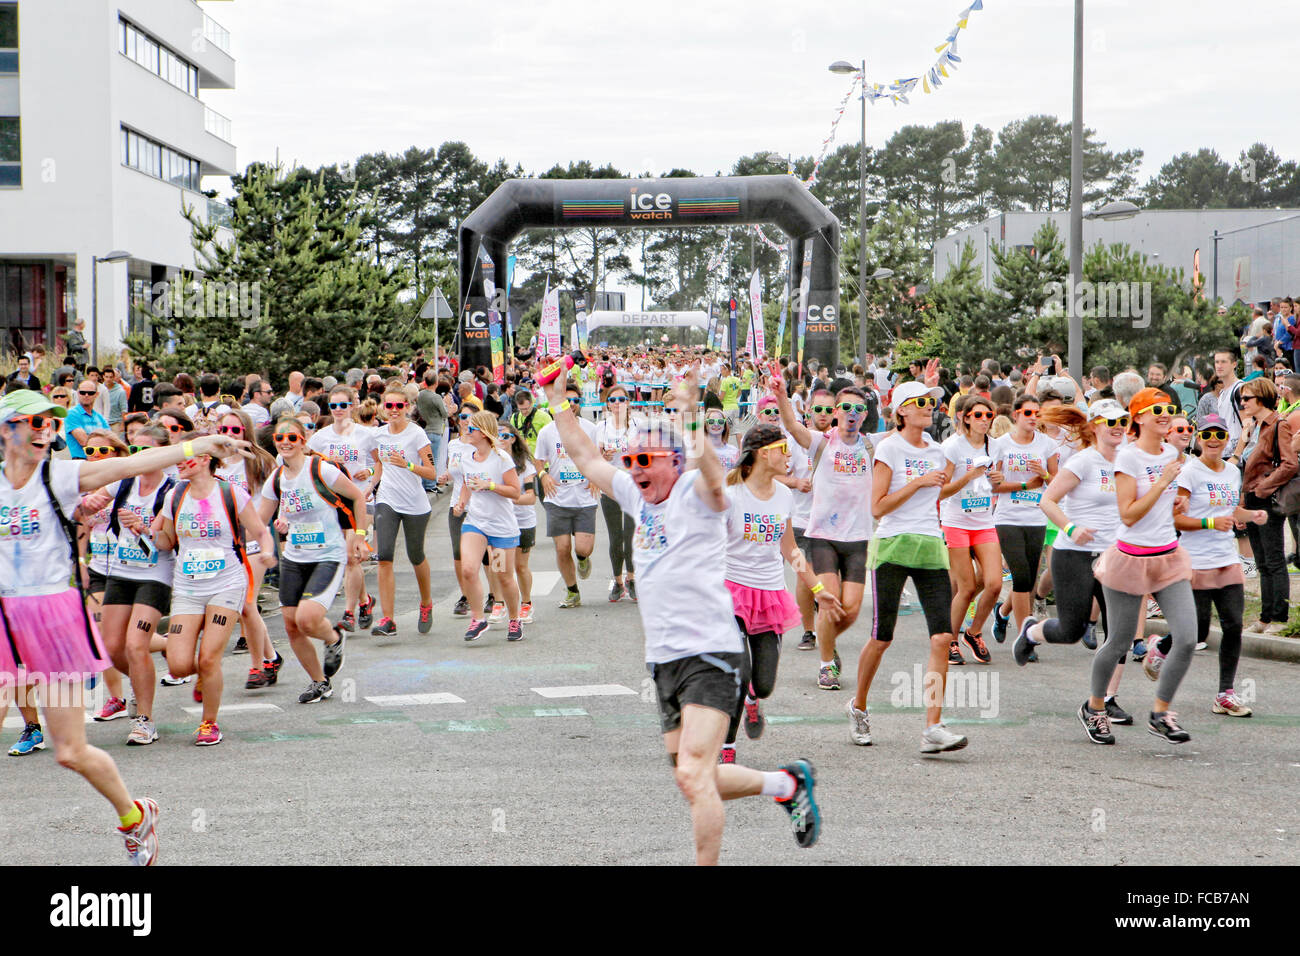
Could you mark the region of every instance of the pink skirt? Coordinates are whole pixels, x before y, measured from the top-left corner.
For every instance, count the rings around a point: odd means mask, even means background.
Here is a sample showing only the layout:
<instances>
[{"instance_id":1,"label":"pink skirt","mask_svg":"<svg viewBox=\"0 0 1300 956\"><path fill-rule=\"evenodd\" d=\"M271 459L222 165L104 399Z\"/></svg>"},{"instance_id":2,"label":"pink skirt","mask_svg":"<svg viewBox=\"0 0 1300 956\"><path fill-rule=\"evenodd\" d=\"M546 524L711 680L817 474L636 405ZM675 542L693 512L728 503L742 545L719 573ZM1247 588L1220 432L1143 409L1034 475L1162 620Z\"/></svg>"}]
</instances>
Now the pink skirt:
<instances>
[{"instance_id":1,"label":"pink skirt","mask_svg":"<svg viewBox=\"0 0 1300 956\"><path fill-rule=\"evenodd\" d=\"M1241 563L1237 562L1220 568L1202 570L1202 569L1193 570L1192 579L1192 590L1215 590L1233 585L1244 585L1244 573Z\"/></svg>"},{"instance_id":2,"label":"pink skirt","mask_svg":"<svg viewBox=\"0 0 1300 956\"><path fill-rule=\"evenodd\" d=\"M7 676L20 682L28 678L39 678L48 682L60 680L80 680L108 669L111 665L93 620L88 618L76 589L70 588L58 594L38 596L23 596L0 599L0 678Z\"/></svg>"},{"instance_id":3,"label":"pink skirt","mask_svg":"<svg viewBox=\"0 0 1300 956\"><path fill-rule=\"evenodd\" d=\"M1097 560L1093 568L1095 577L1104 587L1132 595L1141 596L1155 593L1167 586L1181 580L1191 580L1193 576L1189 557L1184 549L1177 547L1165 554L1140 556L1127 554L1112 545Z\"/></svg>"},{"instance_id":4,"label":"pink skirt","mask_svg":"<svg viewBox=\"0 0 1300 956\"><path fill-rule=\"evenodd\" d=\"M732 596L735 615L743 622L746 632L752 635L770 632L780 635L801 621L800 611L795 601L785 589L777 590L756 589L726 579L725 584Z\"/></svg>"}]
</instances>

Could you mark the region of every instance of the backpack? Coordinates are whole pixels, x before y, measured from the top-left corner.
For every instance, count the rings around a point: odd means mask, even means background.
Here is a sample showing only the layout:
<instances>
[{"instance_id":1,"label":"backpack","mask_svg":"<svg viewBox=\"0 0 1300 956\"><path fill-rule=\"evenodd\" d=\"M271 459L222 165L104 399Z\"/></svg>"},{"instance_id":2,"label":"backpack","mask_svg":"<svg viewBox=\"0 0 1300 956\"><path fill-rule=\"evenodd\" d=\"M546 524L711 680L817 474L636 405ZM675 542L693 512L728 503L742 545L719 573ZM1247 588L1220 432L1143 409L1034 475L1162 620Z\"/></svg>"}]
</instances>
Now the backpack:
<instances>
[{"instance_id":1,"label":"backpack","mask_svg":"<svg viewBox=\"0 0 1300 956\"><path fill-rule=\"evenodd\" d=\"M341 529L345 531L356 531L355 502L342 496L325 483L321 475L321 458L314 454L309 456L309 468L314 488L324 502L334 508ZM281 493L281 476L283 464L274 471L271 479L278 510ZM346 478L350 476L343 465L336 465Z\"/></svg>"},{"instance_id":2,"label":"backpack","mask_svg":"<svg viewBox=\"0 0 1300 956\"><path fill-rule=\"evenodd\" d=\"M40 469L42 485L51 503L55 518L68 540L73 570L72 576L79 594L86 639L93 658L97 661L104 661L97 649L87 605L86 596L79 571L79 556L77 540L77 525L66 516L52 487L50 459L43 460ZM15 662L21 666L16 647L11 641L11 649L14 654Z\"/></svg>"},{"instance_id":3,"label":"backpack","mask_svg":"<svg viewBox=\"0 0 1300 956\"><path fill-rule=\"evenodd\" d=\"M217 483L225 510L232 529L232 544L235 555L245 569L248 585L246 597L246 604L257 600L253 585L253 574L247 553L243 527L239 520L231 487L225 480L217 479ZM174 526L185 496L188 492L190 484L188 480L176 481L171 510L171 518Z\"/></svg>"},{"instance_id":4,"label":"backpack","mask_svg":"<svg viewBox=\"0 0 1300 956\"><path fill-rule=\"evenodd\" d=\"M135 485L138 478L132 477L121 481L112 506L109 523L109 529L115 537L119 535L121 530L118 511L124 507L127 499ZM162 508L166 494L175 485L175 480L169 476L165 476L163 481L156 490L152 511L154 518L158 515Z\"/></svg>"}]
</instances>

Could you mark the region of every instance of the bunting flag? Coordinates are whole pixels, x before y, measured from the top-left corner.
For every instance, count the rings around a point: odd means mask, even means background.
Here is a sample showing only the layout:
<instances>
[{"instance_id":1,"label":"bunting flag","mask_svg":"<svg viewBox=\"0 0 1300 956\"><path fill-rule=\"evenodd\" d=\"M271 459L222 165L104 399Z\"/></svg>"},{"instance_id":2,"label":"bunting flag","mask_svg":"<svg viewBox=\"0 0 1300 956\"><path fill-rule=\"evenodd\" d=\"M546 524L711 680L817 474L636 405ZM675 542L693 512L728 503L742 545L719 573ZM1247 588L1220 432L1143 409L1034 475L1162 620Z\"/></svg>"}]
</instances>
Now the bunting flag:
<instances>
[{"instance_id":1,"label":"bunting flag","mask_svg":"<svg viewBox=\"0 0 1300 956\"><path fill-rule=\"evenodd\" d=\"M752 227L763 243L774 251L784 254L787 249L787 245L779 245L768 237L760 224L753 224Z\"/></svg>"},{"instance_id":2,"label":"bunting flag","mask_svg":"<svg viewBox=\"0 0 1300 956\"><path fill-rule=\"evenodd\" d=\"M751 277L749 292L750 301L752 346L749 354L757 361L758 357L765 352L765 335L761 296L761 282L759 272L756 268Z\"/></svg>"},{"instance_id":3,"label":"bunting flag","mask_svg":"<svg viewBox=\"0 0 1300 956\"><path fill-rule=\"evenodd\" d=\"M837 128L844 115L848 103L854 91L863 80L862 73L857 73L839 105L827 137L823 140L820 152L816 159L811 173L803 183L810 189L816 182L819 169L826 156L835 137Z\"/></svg>"},{"instance_id":4,"label":"bunting flag","mask_svg":"<svg viewBox=\"0 0 1300 956\"><path fill-rule=\"evenodd\" d=\"M493 370L493 381L497 384L504 384L504 345L501 316L496 307L495 266L491 257L481 244L478 257L483 286L484 294L488 301L488 310L490 345Z\"/></svg>"}]
</instances>

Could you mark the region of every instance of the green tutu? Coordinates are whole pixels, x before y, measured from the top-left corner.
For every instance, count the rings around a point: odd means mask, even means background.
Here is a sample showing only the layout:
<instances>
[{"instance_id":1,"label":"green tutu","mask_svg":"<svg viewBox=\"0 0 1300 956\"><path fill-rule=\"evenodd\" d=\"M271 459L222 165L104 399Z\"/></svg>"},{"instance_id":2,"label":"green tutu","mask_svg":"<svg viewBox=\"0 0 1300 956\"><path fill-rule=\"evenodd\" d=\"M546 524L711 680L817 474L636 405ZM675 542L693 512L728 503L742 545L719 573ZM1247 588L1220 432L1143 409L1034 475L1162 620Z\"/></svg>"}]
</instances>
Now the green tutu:
<instances>
[{"instance_id":1,"label":"green tutu","mask_svg":"<svg viewBox=\"0 0 1300 956\"><path fill-rule=\"evenodd\" d=\"M875 569L886 563L917 569L949 569L949 558L947 546L942 538L923 534L907 533L884 538L872 537L868 553L868 566Z\"/></svg>"}]
</instances>

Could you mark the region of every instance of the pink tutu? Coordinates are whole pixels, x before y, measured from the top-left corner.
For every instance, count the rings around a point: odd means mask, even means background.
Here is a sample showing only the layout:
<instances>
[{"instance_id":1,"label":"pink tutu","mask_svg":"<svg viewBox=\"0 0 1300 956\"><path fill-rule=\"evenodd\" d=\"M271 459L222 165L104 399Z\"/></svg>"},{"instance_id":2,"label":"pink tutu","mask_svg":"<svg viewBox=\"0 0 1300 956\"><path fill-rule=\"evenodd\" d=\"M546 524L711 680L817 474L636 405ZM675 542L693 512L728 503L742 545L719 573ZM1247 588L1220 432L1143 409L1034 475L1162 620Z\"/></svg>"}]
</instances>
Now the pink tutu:
<instances>
[{"instance_id":1,"label":"pink tutu","mask_svg":"<svg viewBox=\"0 0 1300 956\"><path fill-rule=\"evenodd\" d=\"M801 621L800 612L796 603L786 590L766 590L749 587L726 579L725 584L732 596L735 615L743 622L746 631L751 635L772 632L780 635Z\"/></svg>"},{"instance_id":2,"label":"pink tutu","mask_svg":"<svg viewBox=\"0 0 1300 956\"><path fill-rule=\"evenodd\" d=\"M1210 569L1194 569L1192 575L1192 590L1216 590L1233 585L1245 585L1243 567L1238 561L1234 563L1220 568Z\"/></svg>"},{"instance_id":3,"label":"pink tutu","mask_svg":"<svg viewBox=\"0 0 1300 956\"><path fill-rule=\"evenodd\" d=\"M80 680L108 669L111 665L94 623L86 614L77 590L70 588L58 594L37 596L22 596L0 599L0 678L8 676L20 681L29 678L39 678L48 682L56 680Z\"/></svg>"},{"instance_id":4,"label":"pink tutu","mask_svg":"<svg viewBox=\"0 0 1300 956\"><path fill-rule=\"evenodd\" d=\"M1154 594L1169 585L1182 580L1190 581L1193 576L1189 556L1181 546L1162 554L1150 555L1128 555L1112 544L1096 561L1093 568L1096 579L1105 587L1128 594L1140 596Z\"/></svg>"}]
</instances>

